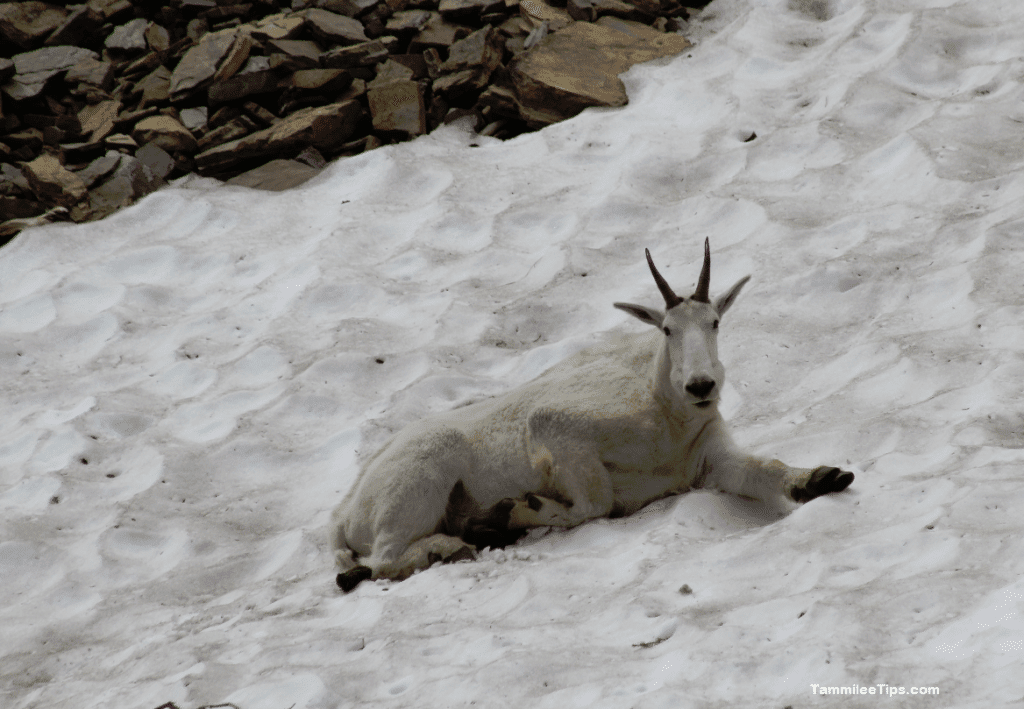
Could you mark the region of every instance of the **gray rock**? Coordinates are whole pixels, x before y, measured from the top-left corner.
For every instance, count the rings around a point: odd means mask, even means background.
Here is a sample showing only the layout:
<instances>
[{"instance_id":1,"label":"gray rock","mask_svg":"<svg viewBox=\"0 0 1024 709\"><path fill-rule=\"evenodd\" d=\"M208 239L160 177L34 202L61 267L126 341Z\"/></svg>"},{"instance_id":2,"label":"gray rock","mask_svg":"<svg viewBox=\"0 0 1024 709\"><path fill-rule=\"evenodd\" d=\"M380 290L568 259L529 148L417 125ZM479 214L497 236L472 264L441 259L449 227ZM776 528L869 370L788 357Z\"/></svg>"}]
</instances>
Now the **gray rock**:
<instances>
[{"instance_id":1,"label":"gray rock","mask_svg":"<svg viewBox=\"0 0 1024 709\"><path fill-rule=\"evenodd\" d=\"M144 145L135 153L135 157L153 172L159 179L165 179L171 172L174 168L175 164L174 158L153 141Z\"/></svg>"},{"instance_id":2,"label":"gray rock","mask_svg":"<svg viewBox=\"0 0 1024 709\"><path fill-rule=\"evenodd\" d=\"M88 189L93 187L96 183L110 175L116 168L120 162L122 155L115 151L109 151L107 154L94 160L84 169L76 173Z\"/></svg>"},{"instance_id":3,"label":"gray rock","mask_svg":"<svg viewBox=\"0 0 1024 709\"><path fill-rule=\"evenodd\" d=\"M302 68L310 68L319 64L319 57L322 52L321 47L315 42L308 40L268 40L267 45L274 51L293 57L306 59L312 62L310 66Z\"/></svg>"},{"instance_id":4,"label":"gray rock","mask_svg":"<svg viewBox=\"0 0 1024 709\"><path fill-rule=\"evenodd\" d=\"M354 44L367 41L370 39L365 35L363 25L353 18L316 8L304 11L303 15L306 19L306 27L314 36L326 42L338 44Z\"/></svg>"},{"instance_id":5,"label":"gray rock","mask_svg":"<svg viewBox=\"0 0 1024 709\"><path fill-rule=\"evenodd\" d=\"M445 19L454 22L479 22L480 16L500 10L505 8L504 0L439 0L438 10Z\"/></svg>"},{"instance_id":6,"label":"gray rock","mask_svg":"<svg viewBox=\"0 0 1024 709\"><path fill-rule=\"evenodd\" d=\"M238 117L223 124L206 133L198 142L198 150L202 152L217 146L237 140L257 130L257 126L250 120L242 117Z\"/></svg>"},{"instance_id":7,"label":"gray rock","mask_svg":"<svg viewBox=\"0 0 1024 709\"><path fill-rule=\"evenodd\" d=\"M134 86L132 94L142 93L140 107L163 103L169 99L170 91L171 71L161 65Z\"/></svg>"},{"instance_id":8,"label":"gray rock","mask_svg":"<svg viewBox=\"0 0 1024 709\"><path fill-rule=\"evenodd\" d=\"M125 52L138 52L147 50L147 44L145 34L151 22L143 18L138 18L116 28L105 40L104 46L109 49Z\"/></svg>"},{"instance_id":9,"label":"gray rock","mask_svg":"<svg viewBox=\"0 0 1024 709\"><path fill-rule=\"evenodd\" d=\"M0 4L0 37L25 50L40 46L48 35L55 31L65 20L68 11L64 8L33 0L22 2L11 2Z\"/></svg>"},{"instance_id":10,"label":"gray rock","mask_svg":"<svg viewBox=\"0 0 1024 709\"><path fill-rule=\"evenodd\" d=\"M47 81L59 74L73 67L84 58L98 59L98 54L89 50L71 46L61 46L44 48L16 55L12 57L15 66L16 74L8 83L3 86L3 91L14 99L19 100L39 95L43 90Z\"/></svg>"},{"instance_id":11,"label":"gray rock","mask_svg":"<svg viewBox=\"0 0 1024 709\"><path fill-rule=\"evenodd\" d=\"M410 41L409 52L421 52L428 48L441 49L446 49L459 40L465 38L473 32L472 28L456 24L445 19L438 13L431 13L431 16L426 23L421 26L419 33Z\"/></svg>"},{"instance_id":12,"label":"gray rock","mask_svg":"<svg viewBox=\"0 0 1024 709\"><path fill-rule=\"evenodd\" d=\"M479 68L484 70L484 84L494 69L500 64L504 46L504 40L498 30L492 27L485 27L451 45L448 59L440 65L441 74Z\"/></svg>"},{"instance_id":13,"label":"gray rock","mask_svg":"<svg viewBox=\"0 0 1024 709\"><path fill-rule=\"evenodd\" d=\"M84 57L68 70L65 76L65 82L72 85L83 84L108 92L113 88L114 76L114 66L111 62L100 61L91 57Z\"/></svg>"},{"instance_id":14,"label":"gray rock","mask_svg":"<svg viewBox=\"0 0 1024 709\"><path fill-rule=\"evenodd\" d=\"M173 71L170 86L171 102L177 102L186 98L194 91L206 87L212 80L221 61L230 50L234 42L234 31L207 33L197 45L188 50Z\"/></svg>"},{"instance_id":15,"label":"gray rock","mask_svg":"<svg viewBox=\"0 0 1024 709\"><path fill-rule=\"evenodd\" d=\"M208 109L205 105L200 107L182 109L179 113L179 117L182 124L191 131L196 131L206 126L208 117Z\"/></svg>"},{"instance_id":16,"label":"gray rock","mask_svg":"<svg viewBox=\"0 0 1024 709\"><path fill-rule=\"evenodd\" d=\"M395 12L388 20L385 27L389 33L397 35L403 33L410 35L416 32L430 20L432 15L440 17L437 13L433 13L423 10L407 10L403 11Z\"/></svg>"},{"instance_id":17,"label":"gray rock","mask_svg":"<svg viewBox=\"0 0 1024 709\"><path fill-rule=\"evenodd\" d=\"M350 17L358 17L364 14L370 10L380 2L380 0L326 0L320 4L321 8L338 14Z\"/></svg>"},{"instance_id":18,"label":"gray rock","mask_svg":"<svg viewBox=\"0 0 1024 709\"><path fill-rule=\"evenodd\" d=\"M83 210L82 218L100 219L130 204L139 198L159 188L165 183L139 160L130 155L123 155L111 177L89 192L88 206ZM73 211L72 217L77 217Z\"/></svg>"},{"instance_id":19,"label":"gray rock","mask_svg":"<svg viewBox=\"0 0 1024 709\"><path fill-rule=\"evenodd\" d=\"M199 168L214 171L227 169L243 160L265 155L281 156L294 153L310 145L324 152L331 152L349 138L363 115L363 110L357 101L350 100L328 105L301 109L281 120L272 126L235 141L205 151L196 156L196 163Z\"/></svg>"},{"instance_id":20,"label":"gray rock","mask_svg":"<svg viewBox=\"0 0 1024 709\"><path fill-rule=\"evenodd\" d=\"M275 91L278 87L279 78L274 71L256 71L236 75L224 81L216 82L211 85L208 90L208 98L210 103L214 105L236 100L247 96Z\"/></svg>"},{"instance_id":21,"label":"gray rock","mask_svg":"<svg viewBox=\"0 0 1024 709\"><path fill-rule=\"evenodd\" d=\"M166 115L156 115L140 121L136 124L131 136L140 146L149 143L153 143L170 153L180 153L193 154L197 148L197 144L193 135L175 119Z\"/></svg>"},{"instance_id":22,"label":"gray rock","mask_svg":"<svg viewBox=\"0 0 1024 709\"><path fill-rule=\"evenodd\" d=\"M0 167L0 178L13 184L24 193L27 194L32 191L22 171L15 166L9 163L3 163Z\"/></svg>"},{"instance_id":23,"label":"gray rock","mask_svg":"<svg viewBox=\"0 0 1024 709\"><path fill-rule=\"evenodd\" d=\"M69 13L62 24L55 29L45 40L44 46L77 45L89 42L93 34L99 31L103 23L103 17L87 5L80 5Z\"/></svg>"},{"instance_id":24,"label":"gray rock","mask_svg":"<svg viewBox=\"0 0 1024 709\"><path fill-rule=\"evenodd\" d=\"M269 162L264 165L227 180L227 184L271 191L283 191L300 185L319 174L320 170L297 160L277 159Z\"/></svg>"},{"instance_id":25,"label":"gray rock","mask_svg":"<svg viewBox=\"0 0 1024 709\"><path fill-rule=\"evenodd\" d=\"M333 49L320 55L320 60L324 67L331 68L352 68L362 66L373 66L385 60L389 54L397 48L399 42L396 37L386 36L371 41Z\"/></svg>"}]
</instances>

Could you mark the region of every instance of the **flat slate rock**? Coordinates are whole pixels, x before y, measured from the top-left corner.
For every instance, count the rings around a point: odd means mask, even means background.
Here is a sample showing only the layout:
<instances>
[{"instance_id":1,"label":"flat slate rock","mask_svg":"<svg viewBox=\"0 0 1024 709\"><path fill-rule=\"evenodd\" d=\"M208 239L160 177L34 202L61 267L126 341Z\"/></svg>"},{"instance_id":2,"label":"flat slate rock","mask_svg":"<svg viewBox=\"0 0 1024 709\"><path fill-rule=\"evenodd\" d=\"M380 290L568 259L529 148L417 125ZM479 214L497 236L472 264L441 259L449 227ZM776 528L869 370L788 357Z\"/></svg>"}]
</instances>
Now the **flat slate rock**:
<instances>
[{"instance_id":1,"label":"flat slate rock","mask_svg":"<svg viewBox=\"0 0 1024 709\"><path fill-rule=\"evenodd\" d=\"M276 159L254 169L227 180L227 184L271 191L282 191L296 187L306 182L322 171L298 160Z\"/></svg>"},{"instance_id":2,"label":"flat slate rock","mask_svg":"<svg viewBox=\"0 0 1024 709\"><path fill-rule=\"evenodd\" d=\"M518 58L510 69L522 115L528 122L538 125L551 124L575 115L589 106L621 106L627 103L625 88L618 75L634 64L679 53L692 45L680 35L661 33L639 23L606 17L597 23L573 22L563 30L549 34L535 47Z\"/></svg>"}]
</instances>

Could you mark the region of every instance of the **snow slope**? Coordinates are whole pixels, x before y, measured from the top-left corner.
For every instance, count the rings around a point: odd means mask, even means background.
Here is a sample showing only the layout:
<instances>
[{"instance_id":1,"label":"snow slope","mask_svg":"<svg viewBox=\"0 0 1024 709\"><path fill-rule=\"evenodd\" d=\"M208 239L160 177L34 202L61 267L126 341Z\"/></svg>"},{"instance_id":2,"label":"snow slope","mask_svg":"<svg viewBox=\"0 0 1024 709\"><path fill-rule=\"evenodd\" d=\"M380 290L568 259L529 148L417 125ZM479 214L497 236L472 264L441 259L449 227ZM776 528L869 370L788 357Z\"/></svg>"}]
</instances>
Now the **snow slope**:
<instances>
[{"instance_id":1,"label":"snow slope","mask_svg":"<svg viewBox=\"0 0 1024 709\"><path fill-rule=\"evenodd\" d=\"M1024 4L1014 0L716 0L695 25L697 45L688 55L630 70L628 108L597 111L504 144L452 126L412 142L339 162L301 189L272 195L188 179L100 223L29 229L0 252L0 704L11 707L152 709L168 701L183 709L229 701L241 709L376 707L1002 707L1024 702L1024 406L1024 331L1020 273L1024 265ZM348 596L334 588L326 521L366 457L399 427L423 415L508 390L608 332L642 328L610 304L617 300L660 302L642 255L645 246L680 293L694 285L705 235L711 237L713 294L750 271L755 277L723 324L720 350L731 379L724 407L742 444L795 465L838 464L858 472L853 488L774 519L750 502L702 491L654 504L635 516L539 534L473 562L432 568L402 583L365 583ZM847 687L876 693L820 697L822 687Z\"/></svg>"}]
</instances>

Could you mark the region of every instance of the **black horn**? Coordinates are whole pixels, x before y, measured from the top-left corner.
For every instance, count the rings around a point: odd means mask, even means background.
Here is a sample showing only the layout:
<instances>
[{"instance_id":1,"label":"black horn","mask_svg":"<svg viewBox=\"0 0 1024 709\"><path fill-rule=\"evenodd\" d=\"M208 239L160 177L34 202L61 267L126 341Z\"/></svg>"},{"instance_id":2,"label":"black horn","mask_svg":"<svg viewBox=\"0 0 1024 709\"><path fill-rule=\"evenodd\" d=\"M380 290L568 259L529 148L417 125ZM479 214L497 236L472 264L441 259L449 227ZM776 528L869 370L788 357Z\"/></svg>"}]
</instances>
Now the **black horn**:
<instances>
[{"instance_id":1,"label":"black horn","mask_svg":"<svg viewBox=\"0 0 1024 709\"><path fill-rule=\"evenodd\" d=\"M698 282L697 287L692 297L693 300L700 302L709 303L710 259L709 241L706 237L705 244L705 249L703 267Z\"/></svg>"},{"instance_id":2,"label":"black horn","mask_svg":"<svg viewBox=\"0 0 1024 709\"><path fill-rule=\"evenodd\" d=\"M655 281L666 302L666 309L670 309L675 306L681 303L684 299L677 296L656 268L652 259L649 249L645 249L646 258Z\"/></svg>"}]
</instances>

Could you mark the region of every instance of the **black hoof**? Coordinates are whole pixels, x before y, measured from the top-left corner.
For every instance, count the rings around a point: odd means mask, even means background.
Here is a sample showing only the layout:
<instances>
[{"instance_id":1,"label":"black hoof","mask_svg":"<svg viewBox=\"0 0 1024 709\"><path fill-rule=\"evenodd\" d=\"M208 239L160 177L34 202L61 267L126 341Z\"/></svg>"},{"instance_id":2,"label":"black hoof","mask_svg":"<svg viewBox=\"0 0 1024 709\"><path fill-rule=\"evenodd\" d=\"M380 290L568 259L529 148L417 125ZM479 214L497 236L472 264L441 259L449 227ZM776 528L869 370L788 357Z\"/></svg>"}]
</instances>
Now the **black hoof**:
<instances>
[{"instance_id":1,"label":"black hoof","mask_svg":"<svg viewBox=\"0 0 1024 709\"><path fill-rule=\"evenodd\" d=\"M337 575L336 580L337 585L346 593L351 591L361 582L372 577L372 571L369 567L363 566L356 566L348 571Z\"/></svg>"},{"instance_id":2,"label":"black hoof","mask_svg":"<svg viewBox=\"0 0 1024 709\"><path fill-rule=\"evenodd\" d=\"M463 540L480 550L487 548L503 548L513 544L526 534L526 530L514 529L497 529L481 524L474 524L467 527L462 537Z\"/></svg>"},{"instance_id":3,"label":"black hoof","mask_svg":"<svg viewBox=\"0 0 1024 709\"><path fill-rule=\"evenodd\" d=\"M508 527L511 512L516 504L516 500L509 498L504 498L493 506L488 512L487 516L481 521L490 528L504 529Z\"/></svg>"},{"instance_id":4,"label":"black hoof","mask_svg":"<svg viewBox=\"0 0 1024 709\"><path fill-rule=\"evenodd\" d=\"M805 487L794 490L793 499L798 502L805 502L828 493L839 492L846 489L853 481L855 477L853 473L829 466L821 466L812 472L811 478Z\"/></svg>"},{"instance_id":5,"label":"black hoof","mask_svg":"<svg viewBox=\"0 0 1024 709\"><path fill-rule=\"evenodd\" d=\"M444 564L449 564L467 560L475 560L475 554L471 548L467 547L463 547L442 560Z\"/></svg>"}]
</instances>

